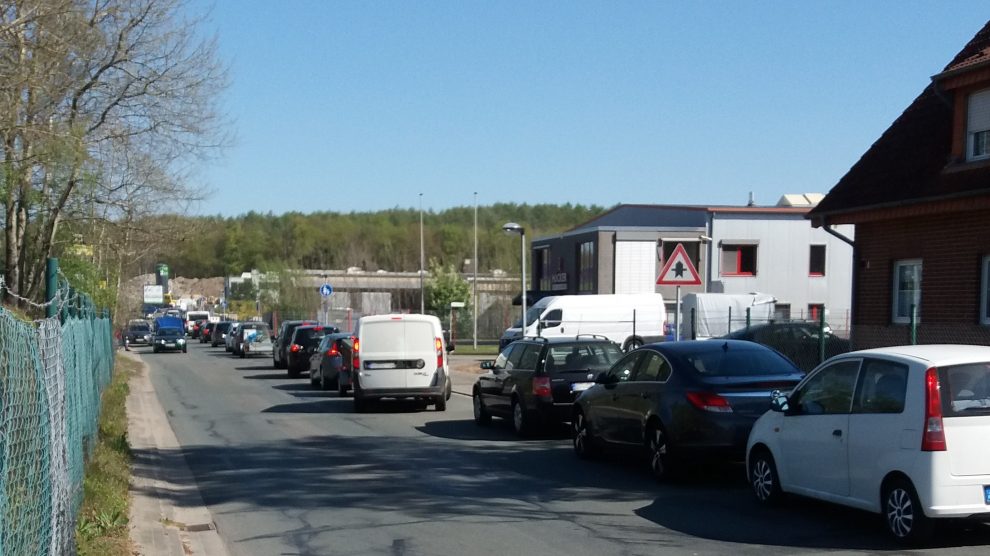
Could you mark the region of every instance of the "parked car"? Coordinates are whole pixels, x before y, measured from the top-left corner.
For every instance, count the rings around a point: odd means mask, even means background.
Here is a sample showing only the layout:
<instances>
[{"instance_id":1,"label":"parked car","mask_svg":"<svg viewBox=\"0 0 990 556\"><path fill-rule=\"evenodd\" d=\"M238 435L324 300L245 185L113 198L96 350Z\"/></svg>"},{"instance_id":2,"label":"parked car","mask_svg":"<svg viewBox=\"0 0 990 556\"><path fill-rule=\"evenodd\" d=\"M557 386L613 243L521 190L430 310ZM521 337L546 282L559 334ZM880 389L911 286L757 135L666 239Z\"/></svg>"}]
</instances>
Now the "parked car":
<instances>
[{"instance_id":1,"label":"parked car","mask_svg":"<svg viewBox=\"0 0 990 556\"><path fill-rule=\"evenodd\" d=\"M310 357L310 381L313 386L325 390L336 389L340 397L346 395L350 388L350 377L353 361L353 347L354 337L349 333L333 333L325 335L317 348Z\"/></svg>"},{"instance_id":2,"label":"parked car","mask_svg":"<svg viewBox=\"0 0 990 556\"><path fill-rule=\"evenodd\" d=\"M203 326L200 331L199 339L200 343L206 343L211 342L212 333L215 328L217 323L213 322L206 322Z\"/></svg>"},{"instance_id":3,"label":"parked car","mask_svg":"<svg viewBox=\"0 0 990 556\"><path fill-rule=\"evenodd\" d=\"M314 324L306 324L295 327L291 336L285 359L289 378L298 378L302 373L310 371L310 359L323 337L327 334L338 332L338 328Z\"/></svg>"},{"instance_id":4,"label":"parked car","mask_svg":"<svg viewBox=\"0 0 990 556\"><path fill-rule=\"evenodd\" d=\"M492 416L510 419L517 434L524 437L536 429L570 421L574 401L582 391L593 386L596 375L607 370L623 356L619 346L605 337L531 338L516 341L507 346L494 361L482 362L482 368L489 371L479 377L473 388L474 420L479 425L490 424Z\"/></svg>"},{"instance_id":5,"label":"parked car","mask_svg":"<svg viewBox=\"0 0 990 556\"><path fill-rule=\"evenodd\" d=\"M588 458L600 451L629 449L646 452L651 471L657 479L667 479L673 466L688 461L743 461L747 436L756 419L770 408L771 391L792 389L805 376L792 362L774 350L756 343L734 340L697 340L650 344L625 356L608 371L596 378L596 384L585 391L576 401L572 421L574 449L578 456Z\"/></svg>"},{"instance_id":6,"label":"parked car","mask_svg":"<svg viewBox=\"0 0 990 556\"><path fill-rule=\"evenodd\" d=\"M239 327L241 323L239 322L232 322L229 330L226 335L224 339L225 345L225 351L233 353Z\"/></svg>"},{"instance_id":7,"label":"parked car","mask_svg":"<svg viewBox=\"0 0 990 556\"><path fill-rule=\"evenodd\" d=\"M748 439L748 477L758 501L775 504L784 493L794 493L882 514L888 531L896 540L911 544L923 542L932 534L933 519L977 516L987 519L990 509L990 346L921 345L891 347L853 352L831 358L807 376L789 395L781 394L773 402L770 411L756 422Z\"/></svg>"},{"instance_id":8,"label":"parked car","mask_svg":"<svg viewBox=\"0 0 990 556\"><path fill-rule=\"evenodd\" d=\"M178 351L187 352L187 346L185 338L185 332L182 328L170 327L160 327L155 330L151 341L154 354L163 351Z\"/></svg>"},{"instance_id":9,"label":"parked car","mask_svg":"<svg viewBox=\"0 0 990 556\"><path fill-rule=\"evenodd\" d=\"M276 335L273 351L273 367L277 369L286 368L287 364L287 351L291 345L292 334L296 328L302 325L314 325L319 324L315 321L309 320L288 320L282 322Z\"/></svg>"},{"instance_id":10,"label":"parked car","mask_svg":"<svg viewBox=\"0 0 990 556\"><path fill-rule=\"evenodd\" d=\"M451 392L447 355L439 319L435 316L418 314L394 314L361 317L355 335L352 380L354 408L358 412L365 412L370 402L383 399L411 399L433 404L437 411L445 411Z\"/></svg>"},{"instance_id":11,"label":"parked car","mask_svg":"<svg viewBox=\"0 0 990 556\"><path fill-rule=\"evenodd\" d=\"M759 324L727 334L724 338L752 341L768 346L782 353L804 371L810 371L820 363L820 347L819 340L821 332L819 323L798 321L796 322L776 322ZM834 335L829 327L825 326L824 330L826 358L850 351L851 347L849 340Z\"/></svg>"},{"instance_id":12,"label":"parked car","mask_svg":"<svg viewBox=\"0 0 990 556\"><path fill-rule=\"evenodd\" d=\"M217 347L222 344L226 345L226 339L234 322L230 321L218 321L211 333L211 347Z\"/></svg>"},{"instance_id":13,"label":"parked car","mask_svg":"<svg viewBox=\"0 0 990 556\"><path fill-rule=\"evenodd\" d=\"M253 356L259 356L271 357L273 348L271 331L266 323L260 322L247 322L241 324L238 328L237 336L234 343L234 354L242 358Z\"/></svg>"},{"instance_id":14,"label":"parked car","mask_svg":"<svg viewBox=\"0 0 990 556\"><path fill-rule=\"evenodd\" d=\"M190 337L193 339L198 339L200 336L202 328L209 321L205 320L197 320L191 322Z\"/></svg>"},{"instance_id":15,"label":"parked car","mask_svg":"<svg viewBox=\"0 0 990 556\"><path fill-rule=\"evenodd\" d=\"M152 332L150 323L143 320L131 320L125 332L125 338L128 344L132 345L139 344L149 344Z\"/></svg>"}]
</instances>

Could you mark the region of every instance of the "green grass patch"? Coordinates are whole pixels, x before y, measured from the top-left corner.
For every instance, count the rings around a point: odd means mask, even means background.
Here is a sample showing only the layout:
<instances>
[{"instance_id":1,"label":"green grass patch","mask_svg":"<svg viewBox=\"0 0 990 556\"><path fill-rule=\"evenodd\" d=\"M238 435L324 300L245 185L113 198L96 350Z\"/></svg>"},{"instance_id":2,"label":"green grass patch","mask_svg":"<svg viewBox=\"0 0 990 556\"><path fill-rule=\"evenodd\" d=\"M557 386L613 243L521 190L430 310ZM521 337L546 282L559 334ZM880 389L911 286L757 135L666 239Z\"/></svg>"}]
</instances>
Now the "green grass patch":
<instances>
[{"instance_id":1,"label":"green grass patch","mask_svg":"<svg viewBox=\"0 0 990 556\"><path fill-rule=\"evenodd\" d=\"M489 355L494 356L498 355L499 350L497 345L478 345L477 349L474 348L469 340L466 344L459 341L456 345L455 350L451 353L458 355L465 355L469 356L478 355Z\"/></svg>"},{"instance_id":2,"label":"green grass patch","mask_svg":"<svg viewBox=\"0 0 990 556\"><path fill-rule=\"evenodd\" d=\"M84 497L76 528L76 544L79 556L126 556L133 553L128 531L129 487L131 456L127 435L126 399L129 391L128 380L138 370L138 363L118 355L113 380L103 394L97 443L86 466L84 480Z\"/></svg>"}]
</instances>

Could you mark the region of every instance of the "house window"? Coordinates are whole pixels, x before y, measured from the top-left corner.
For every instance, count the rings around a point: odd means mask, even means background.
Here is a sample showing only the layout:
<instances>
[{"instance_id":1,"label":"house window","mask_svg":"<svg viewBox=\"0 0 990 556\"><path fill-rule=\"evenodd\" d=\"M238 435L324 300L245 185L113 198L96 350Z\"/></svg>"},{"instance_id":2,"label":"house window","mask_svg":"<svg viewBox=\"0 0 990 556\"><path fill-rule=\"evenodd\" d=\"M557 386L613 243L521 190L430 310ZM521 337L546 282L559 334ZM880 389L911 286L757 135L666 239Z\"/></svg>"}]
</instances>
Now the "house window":
<instances>
[{"instance_id":1,"label":"house window","mask_svg":"<svg viewBox=\"0 0 990 556\"><path fill-rule=\"evenodd\" d=\"M595 280L594 281L595 259L595 255L594 242L585 242L578 245L579 274L578 281L578 292L590 292L594 290Z\"/></svg>"},{"instance_id":2,"label":"house window","mask_svg":"<svg viewBox=\"0 0 990 556\"><path fill-rule=\"evenodd\" d=\"M691 240L669 239L661 239L663 258L661 264L667 261L672 256L675 249L678 244L682 245L688 257L695 266L696 270L700 268L700 255L699 242Z\"/></svg>"},{"instance_id":3,"label":"house window","mask_svg":"<svg viewBox=\"0 0 990 556\"><path fill-rule=\"evenodd\" d=\"M808 320L812 321L817 322L821 319L825 311L824 304L817 303L813 303L808 305Z\"/></svg>"},{"instance_id":4,"label":"house window","mask_svg":"<svg viewBox=\"0 0 990 556\"><path fill-rule=\"evenodd\" d=\"M990 325L990 255L983 257L981 269L982 278L981 283L981 308L980 315L981 323L985 325Z\"/></svg>"},{"instance_id":5,"label":"house window","mask_svg":"<svg viewBox=\"0 0 990 556\"><path fill-rule=\"evenodd\" d=\"M990 89L971 94L968 101L967 124L967 160L977 160L990 158Z\"/></svg>"},{"instance_id":6,"label":"house window","mask_svg":"<svg viewBox=\"0 0 990 556\"><path fill-rule=\"evenodd\" d=\"M727 276L754 276L757 272L757 245L723 244L721 258L721 274Z\"/></svg>"},{"instance_id":7,"label":"house window","mask_svg":"<svg viewBox=\"0 0 990 556\"><path fill-rule=\"evenodd\" d=\"M921 280L922 276L922 261L919 259L895 261L894 265L892 294L893 292L893 312L892 319L894 323L911 323L912 307L915 307L916 315L920 315Z\"/></svg>"},{"instance_id":8,"label":"house window","mask_svg":"<svg viewBox=\"0 0 990 556\"><path fill-rule=\"evenodd\" d=\"M537 270L539 274L538 281L538 285L539 291L545 292L551 290L551 278L552 272L550 266L550 250L547 248L537 249L536 255L537 261Z\"/></svg>"},{"instance_id":9,"label":"house window","mask_svg":"<svg viewBox=\"0 0 990 556\"><path fill-rule=\"evenodd\" d=\"M825 245L811 245L809 253L809 275L811 276L820 277L825 275L826 247Z\"/></svg>"}]
</instances>

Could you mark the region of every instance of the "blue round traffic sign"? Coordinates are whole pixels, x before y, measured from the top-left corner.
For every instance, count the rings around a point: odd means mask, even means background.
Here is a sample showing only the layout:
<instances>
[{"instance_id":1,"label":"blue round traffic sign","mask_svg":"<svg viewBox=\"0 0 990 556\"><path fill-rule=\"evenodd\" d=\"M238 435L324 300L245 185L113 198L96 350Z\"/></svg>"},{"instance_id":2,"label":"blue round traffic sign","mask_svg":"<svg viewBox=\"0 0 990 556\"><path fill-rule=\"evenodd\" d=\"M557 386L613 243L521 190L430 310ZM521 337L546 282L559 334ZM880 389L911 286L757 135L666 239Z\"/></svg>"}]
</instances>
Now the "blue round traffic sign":
<instances>
[{"instance_id":1,"label":"blue round traffic sign","mask_svg":"<svg viewBox=\"0 0 990 556\"><path fill-rule=\"evenodd\" d=\"M324 283L319 289L320 295L324 297L328 297L333 294L333 289L330 284Z\"/></svg>"}]
</instances>

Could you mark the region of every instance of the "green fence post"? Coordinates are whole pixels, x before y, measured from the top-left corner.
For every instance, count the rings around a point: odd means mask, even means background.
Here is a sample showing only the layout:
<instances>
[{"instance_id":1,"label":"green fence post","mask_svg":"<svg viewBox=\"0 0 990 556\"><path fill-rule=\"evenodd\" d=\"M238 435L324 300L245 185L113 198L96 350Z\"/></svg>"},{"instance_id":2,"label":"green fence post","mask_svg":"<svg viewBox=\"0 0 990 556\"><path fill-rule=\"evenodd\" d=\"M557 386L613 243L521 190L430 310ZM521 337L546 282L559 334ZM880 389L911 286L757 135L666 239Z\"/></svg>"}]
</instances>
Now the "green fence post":
<instances>
[{"instance_id":1,"label":"green fence post","mask_svg":"<svg viewBox=\"0 0 990 556\"><path fill-rule=\"evenodd\" d=\"M751 307L747 307L746 310L746 329L748 330L751 326Z\"/></svg>"},{"instance_id":2,"label":"green fence post","mask_svg":"<svg viewBox=\"0 0 990 556\"><path fill-rule=\"evenodd\" d=\"M912 303L911 307L910 322L911 345L917 345L917 305Z\"/></svg>"},{"instance_id":3,"label":"green fence post","mask_svg":"<svg viewBox=\"0 0 990 556\"><path fill-rule=\"evenodd\" d=\"M52 318L56 316L58 308L54 301L57 295L58 287L57 277L58 271L58 259L53 257L47 258L46 275L46 291L45 295L46 309L46 318Z\"/></svg>"},{"instance_id":4,"label":"green fence post","mask_svg":"<svg viewBox=\"0 0 990 556\"><path fill-rule=\"evenodd\" d=\"M819 364L825 361L826 355L825 350L826 346L825 329L825 310L823 305L819 311L819 336L818 340L819 346Z\"/></svg>"},{"instance_id":5,"label":"green fence post","mask_svg":"<svg viewBox=\"0 0 990 556\"><path fill-rule=\"evenodd\" d=\"M694 340L697 338L696 331L696 309L691 307L690 317L691 315L691 339Z\"/></svg>"},{"instance_id":6,"label":"green fence post","mask_svg":"<svg viewBox=\"0 0 990 556\"><path fill-rule=\"evenodd\" d=\"M733 307L729 306L728 311L728 322L727 333L731 333L732 332L731 328L732 322L732 308Z\"/></svg>"}]
</instances>

